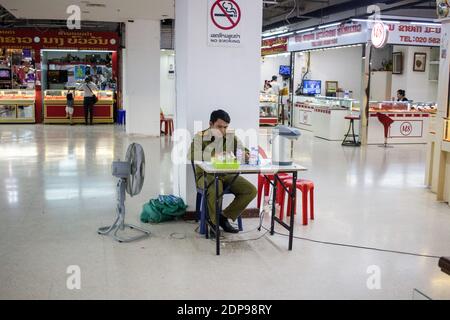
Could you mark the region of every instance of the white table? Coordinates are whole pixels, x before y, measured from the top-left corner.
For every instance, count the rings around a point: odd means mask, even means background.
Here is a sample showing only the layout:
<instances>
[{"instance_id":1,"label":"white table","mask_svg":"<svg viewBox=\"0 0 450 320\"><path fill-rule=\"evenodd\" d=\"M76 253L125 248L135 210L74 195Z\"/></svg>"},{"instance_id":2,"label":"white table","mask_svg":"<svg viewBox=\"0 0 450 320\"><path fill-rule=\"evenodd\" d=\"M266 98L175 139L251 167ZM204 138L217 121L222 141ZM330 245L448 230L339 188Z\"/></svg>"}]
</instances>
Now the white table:
<instances>
[{"instance_id":1,"label":"white table","mask_svg":"<svg viewBox=\"0 0 450 320\"><path fill-rule=\"evenodd\" d=\"M293 185L296 185L298 171L299 172L308 170L304 167L297 164L289 166L277 166L269 164L257 166L247 165L242 165L237 169L217 169L213 167L211 163L207 162L196 161L194 164L201 168L204 176L203 197L206 197L206 190L208 189L206 176L207 174L214 175L215 191L215 200L216 222L215 226L209 225L215 228L216 240L216 254L220 256L220 236L219 223L220 207L219 200L224 194L218 195L218 186L219 176L225 174L235 175L235 178L242 174L263 174L273 187L273 199L270 234L274 235L275 222L278 222L282 226L289 231L289 250L292 250L293 243L294 223L295 222L294 215L296 195L296 187L291 194L285 185L285 183L277 177L281 173L285 173L292 174ZM288 192L291 203L290 225L287 224L276 216L276 200L278 184L280 184L282 188L282 192ZM208 238L208 222L206 225L206 237ZM268 176L273 175L274 177L273 182ZM207 205L205 200L203 203ZM235 181L234 179L231 184Z\"/></svg>"}]
</instances>

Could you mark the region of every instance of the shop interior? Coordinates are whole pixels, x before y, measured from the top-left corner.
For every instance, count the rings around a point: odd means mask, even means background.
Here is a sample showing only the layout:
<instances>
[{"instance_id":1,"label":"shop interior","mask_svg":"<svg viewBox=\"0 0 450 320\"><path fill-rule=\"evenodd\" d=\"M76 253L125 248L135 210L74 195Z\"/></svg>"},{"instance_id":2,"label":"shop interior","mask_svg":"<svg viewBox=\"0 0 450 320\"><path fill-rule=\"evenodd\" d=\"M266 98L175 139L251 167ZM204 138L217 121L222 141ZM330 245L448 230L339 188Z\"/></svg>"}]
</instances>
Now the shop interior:
<instances>
[{"instance_id":1,"label":"shop interior","mask_svg":"<svg viewBox=\"0 0 450 320\"><path fill-rule=\"evenodd\" d=\"M43 79L43 86L44 90L62 90L76 87L83 82L86 76L91 76L94 82L100 90L116 90L117 85L116 81L113 77L112 62L112 52L98 51L87 51L67 50L63 51L53 50L42 50L42 58L44 74Z\"/></svg>"},{"instance_id":2,"label":"shop interior","mask_svg":"<svg viewBox=\"0 0 450 320\"><path fill-rule=\"evenodd\" d=\"M30 49L14 49L0 48L0 122L34 122L34 111L36 75L35 56L34 50Z\"/></svg>"},{"instance_id":3,"label":"shop interior","mask_svg":"<svg viewBox=\"0 0 450 320\"><path fill-rule=\"evenodd\" d=\"M291 79L291 53L284 53L266 55L261 58L260 104L260 126L275 126L281 123L286 124L289 120L289 91ZM270 85L273 76L277 76L277 81L280 91L277 95L273 90Z\"/></svg>"}]
</instances>

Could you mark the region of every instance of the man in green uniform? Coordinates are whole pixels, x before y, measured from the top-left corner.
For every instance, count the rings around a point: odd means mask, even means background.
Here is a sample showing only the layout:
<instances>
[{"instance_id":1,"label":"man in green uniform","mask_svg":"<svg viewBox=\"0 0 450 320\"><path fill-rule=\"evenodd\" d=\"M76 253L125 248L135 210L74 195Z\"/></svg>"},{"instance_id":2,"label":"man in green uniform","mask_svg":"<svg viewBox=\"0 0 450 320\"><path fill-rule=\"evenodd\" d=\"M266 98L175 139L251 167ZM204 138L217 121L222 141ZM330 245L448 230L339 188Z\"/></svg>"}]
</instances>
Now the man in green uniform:
<instances>
[{"instance_id":1,"label":"man in green uniform","mask_svg":"<svg viewBox=\"0 0 450 320\"><path fill-rule=\"evenodd\" d=\"M230 116L224 110L217 110L211 113L210 122L210 128L196 134L191 145L189 156L190 160L201 161L211 161L212 157L231 152L236 155L239 148L248 162L249 152L235 135L226 132L231 121ZM239 217L251 201L256 197L257 191L253 184L239 175L232 184L235 174L221 174L219 177L219 195L222 194L223 190L230 187L230 191L235 197L231 204L227 208L223 210L220 216L219 226L226 232L233 233L240 232L235 228L229 223L228 218L234 221ZM209 216L212 223L216 225L215 192L214 175L206 174L207 195L207 200ZM204 178L203 171L196 165L196 183L199 188L204 188ZM221 204L222 198L218 200Z\"/></svg>"}]
</instances>

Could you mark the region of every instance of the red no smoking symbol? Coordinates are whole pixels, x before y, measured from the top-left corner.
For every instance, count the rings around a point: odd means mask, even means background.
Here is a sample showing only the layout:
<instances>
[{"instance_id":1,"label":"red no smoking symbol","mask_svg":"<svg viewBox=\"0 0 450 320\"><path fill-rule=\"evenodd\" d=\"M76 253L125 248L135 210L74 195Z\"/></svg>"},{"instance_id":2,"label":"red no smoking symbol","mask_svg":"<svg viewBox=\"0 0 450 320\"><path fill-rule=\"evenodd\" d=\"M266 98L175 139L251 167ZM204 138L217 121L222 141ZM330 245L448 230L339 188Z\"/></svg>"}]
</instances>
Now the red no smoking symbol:
<instances>
[{"instance_id":1,"label":"red no smoking symbol","mask_svg":"<svg viewBox=\"0 0 450 320\"><path fill-rule=\"evenodd\" d=\"M241 17L241 13L239 5L233 0L218 0L212 5L210 13L212 21L217 28L224 30L229 30L235 28L239 24Z\"/></svg>"}]
</instances>

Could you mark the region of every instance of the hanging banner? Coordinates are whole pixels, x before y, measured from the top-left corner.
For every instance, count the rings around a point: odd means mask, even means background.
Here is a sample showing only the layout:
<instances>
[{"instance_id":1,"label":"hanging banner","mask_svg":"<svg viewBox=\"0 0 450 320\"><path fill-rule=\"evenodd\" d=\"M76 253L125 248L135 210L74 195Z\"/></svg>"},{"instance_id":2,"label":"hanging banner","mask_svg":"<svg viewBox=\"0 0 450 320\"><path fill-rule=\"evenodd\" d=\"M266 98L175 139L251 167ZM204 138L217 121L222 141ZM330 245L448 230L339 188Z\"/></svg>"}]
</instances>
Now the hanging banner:
<instances>
[{"instance_id":1,"label":"hanging banner","mask_svg":"<svg viewBox=\"0 0 450 320\"><path fill-rule=\"evenodd\" d=\"M58 30L60 29L49 29L45 31L29 28L31 29L0 29L0 47L6 48L29 49L33 49L37 50L44 49L63 49L96 50L109 50L114 51L118 50L120 42L118 34L114 32L101 32Z\"/></svg>"},{"instance_id":2,"label":"hanging banner","mask_svg":"<svg viewBox=\"0 0 450 320\"><path fill-rule=\"evenodd\" d=\"M286 52L288 48L288 38L286 37L278 37L280 38L275 38L262 41L261 50L261 54L262 56Z\"/></svg>"},{"instance_id":3,"label":"hanging banner","mask_svg":"<svg viewBox=\"0 0 450 320\"><path fill-rule=\"evenodd\" d=\"M385 23L388 27L388 44L408 45L421 46L440 46L441 40L441 27L439 26L414 25L407 23L393 24Z\"/></svg>"},{"instance_id":4,"label":"hanging banner","mask_svg":"<svg viewBox=\"0 0 450 320\"><path fill-rule=\"evenodd\" d=\"M336 26L298 34L289 38L288 51L299 51L332 47L365 43L367 42L368 38L367 23L352 23L350 24L343 24Z\"/></svg>"},{"instance_id":5,"label":"hanging banner","mask_svg":"<svg viewBox=\"0 0 450 320\"><path fill-rule=\"evenodd\" d=\"M208 28L208 37L207 41L209 46L228 47L241 47L241 18L242 12L239 4L239 0L208 0L207 12Z\"/></svg>"}]
</instances>

